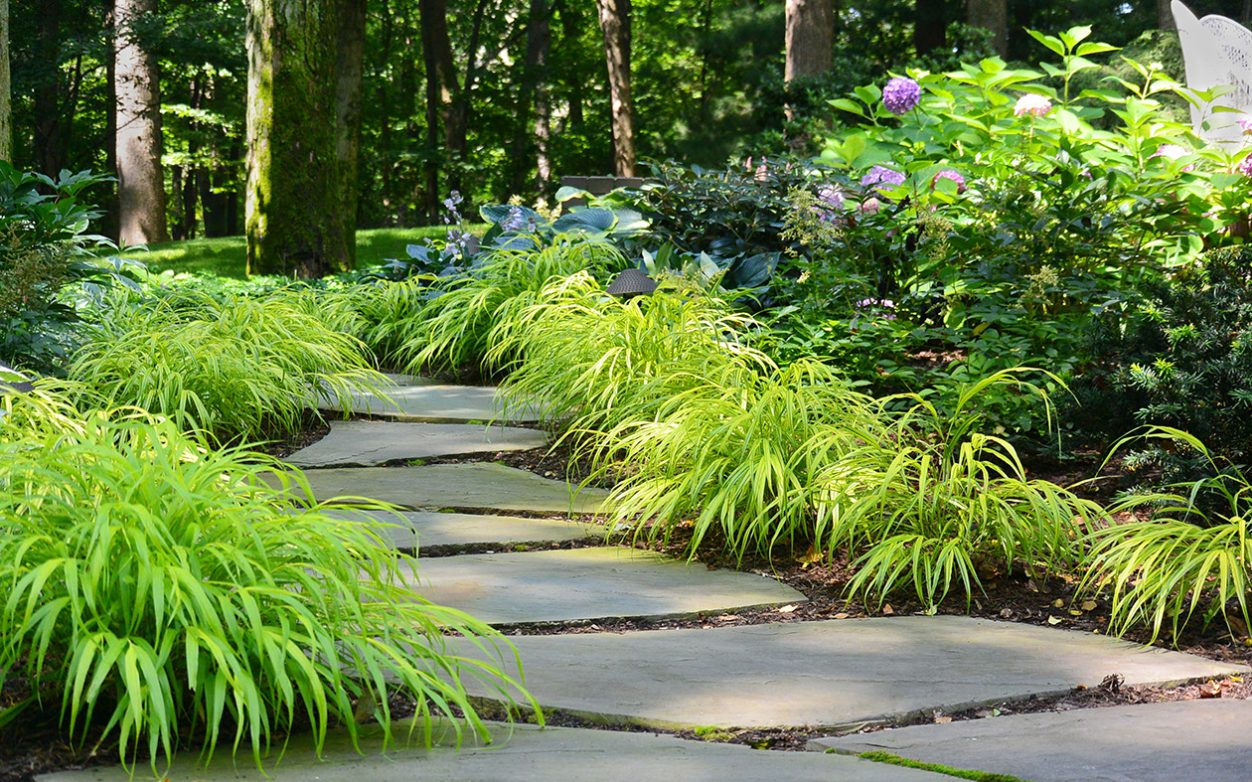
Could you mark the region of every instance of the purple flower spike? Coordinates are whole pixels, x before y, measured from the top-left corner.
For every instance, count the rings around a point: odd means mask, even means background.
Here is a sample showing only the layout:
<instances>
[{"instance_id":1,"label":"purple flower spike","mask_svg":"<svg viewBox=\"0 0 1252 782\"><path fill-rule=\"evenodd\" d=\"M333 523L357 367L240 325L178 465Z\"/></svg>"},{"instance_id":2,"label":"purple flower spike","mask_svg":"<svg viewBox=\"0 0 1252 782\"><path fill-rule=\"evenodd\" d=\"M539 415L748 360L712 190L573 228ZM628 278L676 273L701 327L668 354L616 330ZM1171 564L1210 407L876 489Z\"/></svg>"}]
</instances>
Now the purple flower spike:
<instances>
[{"instance_id":1,"label":"purple flower spike","mask_svg":"<svg viewBox=\"0 0 1252 782\"><path fill-rule=\"evenodd\" d=\"M913 79L906 77L895 77L889 80L882 93L883 106L890 112L896 115L903 115L917 106L921 98L921 89L919 84Z\"/></svg>"}]
</instances>

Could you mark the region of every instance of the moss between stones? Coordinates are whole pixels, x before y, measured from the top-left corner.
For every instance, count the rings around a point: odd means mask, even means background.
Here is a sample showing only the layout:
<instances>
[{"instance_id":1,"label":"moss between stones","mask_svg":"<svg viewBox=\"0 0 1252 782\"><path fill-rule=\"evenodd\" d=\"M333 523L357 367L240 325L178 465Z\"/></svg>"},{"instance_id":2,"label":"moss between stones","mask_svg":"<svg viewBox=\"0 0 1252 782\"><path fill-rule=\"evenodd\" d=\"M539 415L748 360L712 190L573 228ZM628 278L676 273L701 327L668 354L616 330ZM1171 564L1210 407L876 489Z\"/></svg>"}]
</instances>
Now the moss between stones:
<instances>
[{"instance_id":1,"label":"moss between stones","mask_svg":"<svg viewBox=\"0 0 1252 782\"><path fill-rule=\"evenodd\" d=\"M872 751L859 754L857 757L871 761L928 771L977 782L1025 782L1025 780L1009 775L956 768L940 764L928 763L913 760L883 751Z\"/></svg>"}]
</instances>

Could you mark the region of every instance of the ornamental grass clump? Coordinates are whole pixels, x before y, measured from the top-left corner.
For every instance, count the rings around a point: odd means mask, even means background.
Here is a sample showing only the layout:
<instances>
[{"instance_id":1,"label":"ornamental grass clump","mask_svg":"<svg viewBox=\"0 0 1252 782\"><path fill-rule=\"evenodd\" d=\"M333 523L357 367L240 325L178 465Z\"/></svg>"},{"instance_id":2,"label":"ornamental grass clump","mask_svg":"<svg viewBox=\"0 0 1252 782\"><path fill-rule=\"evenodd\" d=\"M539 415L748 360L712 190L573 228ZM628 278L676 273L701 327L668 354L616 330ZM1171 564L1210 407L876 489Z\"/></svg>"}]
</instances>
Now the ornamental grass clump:
<instances>
[{"instance_id":1,"label":"ornamental grass clump","mask_svg":"<svg viewBox=\"0 0 1252 782\"><path fill-rule=\"evenodd\" d=\"M499 249L492 252L468 276L452 278L436 283L434 298L414 316L387 327L406 335L398 353L406 360L406 371L418 373L436 370L457 370L471 364L489 373L508 362L510 358L494 351L490 335L495 324L509 320L538 300L539 293L549 281L584 271L601 277L626 265L618 249L606 240L558 236L552 243L539 249Z\"/></svg>"},{"instance_id":2,"label":"ornamental grass clump","mask_svg":"<svg viewBox=\"0 0 1252 782\"><path fill-rule=\"evenodd\" d=\"M314 411L319 397L335 399L348 410L353 392L377 390L384 379L372 369L368 351L362 342L327 325L307 297L315 294L286 291L259 298L234 296L219 299L193 292L105 311L70 364L69 376L116 405L134 405L170 418L187 430L203 431L221 442L287 435L300 431L306 415Z\"/></svg>"},{"instance_id":3,"label":"ornamental grass clump","mask_svg":"<svg viewBox=\"0 0 1252 782\"><path fill-rule=\"evenodd\" d=\"M490 361L512 370L500 387L506 407L525 406L530 400L543 399L542 414L549 424L563 427L593 447L602 440L594 436L626 421L651 419L661 403L729 367L772 367L768 358L749 344L750 333L759 327L750 316L734 311L725 300L674 280L665 281L657 294L625 301L610 297L591 275L582 273L553 281L540 292L537 302L500 321L492 331Z\"/></svg>"},{"instance_id":4,"label":"ornamental grass clump","mask_svg":"<svg viewBox=\"0 0 1252 782\"><path fill-rule=\"evenodd\" d=\"M319 753L330 727L340 725L356 740L358 715L374 717L392 738L392 695L407 697L416 710L415 730L429 742L432 717L453 719L458 737L466 730L487 739L487 732L464 688L476 679L510 705L525 695L499 666L517 662L509 644L490 627L456 610L433 605L402 584L417 563L388 545L377 528L328 516L334 505L316 503L307 482L272 459L233 448L214 452L170 422L133 409L89 412L73 425L14 435L8 415L0 421L0 683L21 678L32 693L27 709L59 710L60 722L71 742L96 748L116 742L123 763L148 753L154 768L180 750L200 747L206 759L220 748L251 753L256 761L293 730L311 730ZM459 635L477 649L464 658L449 642ZM23 398L10 407L44 404Z\"/></svg>"},{"instance_id":5,"label":"ornamental grass clump","mask_svg":"<svg viewBox=\"0 0 1252 782\"><path fill-rule=\"evenodd\" d=\"M1128 445L1145 440L1162 442L1182 450L1193 450L1208 462L1212 476L1191 482L1173 484L1164 491L1132 495L1110 508L1112 514L1151 508L1152 515L1098 528L1089 535L1090 550L1079 594L1111 593L1110 632L1120 635L1139 625L1148 627L1154 641L1165 629L1174 640L1197 616L1204 628L1220 617L1233 634L1246 634L1251 622L1247 598L1252 587L1252 482L1244 471L1222 463L1194 436L1170 427L1150 427L1146 432L1118 441L1109 457Z\"/></svg>"},{"instance_id":6,"label":"ornamental grass clump","mask_svg":"<svg viewBox=\"0 0 1252 782\"><path fill-rule=\"evenodd\" d=\"M979 431L981 417L976 411L977 400L990 389L1007 384L1044 396L1040 389L1015 377L1021 370L996 373L963 390L952 413L943 413L919 397L911 409L895 417L888 437L851 449L812 476L816 536L827 551L843 549L853 553L856 573L847 586L849 594L880 603L893 593L910 590L924 606L934 608L955 589L969 602L985 578L1003 575L1020 568L1030 574L1071 571L1080 558L1078 540L1084 528L1106 518L1102 508L1049 481L1030 480L1014 447L1005 439Z\"/></svg>"}]
</instances>

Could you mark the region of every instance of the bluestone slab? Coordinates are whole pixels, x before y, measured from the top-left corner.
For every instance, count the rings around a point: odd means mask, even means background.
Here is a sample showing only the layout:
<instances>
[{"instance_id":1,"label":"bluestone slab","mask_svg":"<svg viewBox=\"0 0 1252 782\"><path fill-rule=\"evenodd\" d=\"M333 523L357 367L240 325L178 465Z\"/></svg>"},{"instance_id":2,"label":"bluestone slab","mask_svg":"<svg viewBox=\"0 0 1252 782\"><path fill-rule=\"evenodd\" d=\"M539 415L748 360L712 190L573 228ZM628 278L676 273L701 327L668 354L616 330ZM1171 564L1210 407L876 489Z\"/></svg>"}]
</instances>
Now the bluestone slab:
<instances>
[{"instance_id":1,"label":"bluestone slab","mask_svg":"<svg viewBox=\"0 0 1252 782\"><path fill-rule=\"evenodd\" d=\"M881 618L645 632L513 637L526 669L526 684L541 706L569 711L611 724L627 723L665 727L826 727L833 733L933 710L952 711L1030 695L1065 692L1078 685L1094 686L1110 674L1121 674L1127 684L1174 682L1244 670L1186 654L1141 647L1100 636L1018 624L950 616Z\"/></svg>"},{"instance_id":2,"label":"bluestone slab","mask_svg":"<svg viewBox=\"0 0 1252 782\"><path fill-rule=\"evenodd\" d=\"M854 753L885 751L911 759L974 770L1012 775L1035 782L1175 782L1192 779L1207 782L1243 782L1252 776L1252 702L1241 700L1203 700L1027 714L914 727L814 741L812 748Z\"/></svg>"},{"instance_id":3,"label":"bluestone slab","mask_svg":"<svg viewBox=\"0 0 1252 782\"><path fill-rule=\"evenodd\" d=\"M599 511L607 493L593 488L576 491L577 487L518 469L492 463L471 463L387 468L341 468L309 470L306 475L317 499L321 501L336 497L354 496L378 500L413 509L487 509L542 513L567 513L592 514Z\"/></svg>"},{"instance_id":4,"label":"bluestone slab","mask_svg":"<svg viewBox=\"0 0 1252 782\"><path fill-rule=\"evenodd\" d=\"M387 375L390 384L381 388L386 398L370 393L354 393L350 410L345 411L337 398L322 397L318 406L325 410L371 415L401 420L436 422L479 421L499 420L517 422L533 422L540 418L536 408L530 405L519 409L506 409L495 387L442 384L423 378L401 375Z\"/></svg>"},{"instance_id":5,"label":"bluestone slab","mask_svg":"<svg viewBox=\"0 0 1252 782\"><path fill-rule=\"evenodd\" d=\"M554 543L603 537L605 533L603 526L578 521L554 519L535 519L507 516L412 511L392 512L362 511L331 511L332 516L382 524L384 532L398 548L406 550L440 547L494 544L503 546L532 543Z\"/></svg>"},{"instance_id":6,"label":"bluestone slab","mask_svg":"<svg viewBox=\"0 0 1252 782\"><path fill-rule=\"evenodd\" d=\"M393 461L486 452L526 450L544 447L548 440L543 432L524 428L462 424L442 424L365 420L331 421L331 431L323 438L289 456L286 461L297 466L310 468L346 465L359 466L373 466Z\"/></svg>"},{"instance_id":7,"label":"bluestone slab","mask_svg":"<svg viewBox=\"0 0 1252 782\"><path fill-rule=\"evenodd\" d=\"M744 746L687 741L669 736L584 729L507 726L490 723L496 742L485 748L469 735L458 752L449 731L438 735L434 749L410 746L381 754L382 742L377 728L364 728L361 742L364 755L356 753L342 730L329 733L322 760L317 760L307 737L294 738L280 764L267 763L264 777L245 756L233 761L221 750L207 771L195 763L195 752L180 756L165 778L179 782L415 782L583 782L650 782L657 779L693 782L943 782L952 778L837 755L753 750ZM40 782L129 782L151 778L151 772L141 763L134 778L117 766L41 775ZM407 728L400 726L397 731L402 737Z\"/></svg>"},{"instance_id":8,"label":"bluestone slab","mask_svg":"<svg viewBox=\"0 0 1252 782\"><path fill-rule=\"evenodd\" d=\"M674 617L760 606L805 602L804 595L772 578L739 571L709 570L706 566L678 561L656 553L623 547L599 547L578 549L455 556L423 560L418 566L418 578L413 580L415 591L433 602L465 611L491 624L515 624L634 617Z\"/></svg>"}]
</instances>

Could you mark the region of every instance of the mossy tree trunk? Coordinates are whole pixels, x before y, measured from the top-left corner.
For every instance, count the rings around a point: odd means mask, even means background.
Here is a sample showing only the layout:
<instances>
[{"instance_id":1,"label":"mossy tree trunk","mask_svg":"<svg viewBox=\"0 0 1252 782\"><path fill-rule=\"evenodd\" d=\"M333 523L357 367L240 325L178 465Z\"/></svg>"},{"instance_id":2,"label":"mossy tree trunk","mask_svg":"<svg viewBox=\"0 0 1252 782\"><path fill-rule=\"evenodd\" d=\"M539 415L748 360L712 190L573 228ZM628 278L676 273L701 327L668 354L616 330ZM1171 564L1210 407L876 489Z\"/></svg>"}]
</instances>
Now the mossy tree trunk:
<instances>
[{"instance_id":1,"label":"mossy tree trunk","mask_svg":"<svg viewBox=\"0 0 1252 782\"><path fill-rule=\"evenodd\" d=\"M118 189L119 241L126 245L162 242L169 240L164 174L161 162L163 145L161 123L159 77L156 59L137 27L158 10L156 0L116 0L114 4L114 47L115 137Z\"/></svg>"},{"instance_id":2,"label":"mossy tree trunk","mask_svg":"<svg viewBox=\"0 0 1252 782\"><path fill-rule=\"evenodd\" d=\"M819 76L829 70L832 64L834 17L832 0L787 0L785 8L785 81L789 82L798 78Z\"/></svg>"},{"instance_id":3,"label":"mossy tree trunk","mask_svg":"<svg viewBox=\"0 0 1252 782\"><path fill-rule=\"evenodd\" d=\"M967 0L966 11L967 22L970 26L983 28L989 30L993 36L991 42L995 51L1002 57L1008 57L1008 15L1007 0Z\"/></svg>"},{"instance_id":4,"label":"mossy tree trunk","mask_svg":"<svg viewBox=\"0 0 1252 782\"><path fill-rule=\"evenodd\" d=\"M245 200L248 274L283 274L307 279L353 268L355 233L355 129L340 129L341 122L359 123L360 42L346 56L339 55L353 34L363 35L364 0L249 0L247 47L249 54L247 184Z\"/></svg>"},{"instance_id":5,"label":"mossy tree trunk","mask_svg":"<svg viewBox=\"0 0 1252 782\"><path fill-rule=\"evenodd\" d=\"M12 161L12 128L10 63L9 44L9 0L0 0L0 160Z\"/></svg>"}]
</instances>

